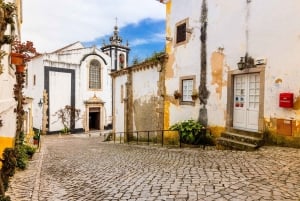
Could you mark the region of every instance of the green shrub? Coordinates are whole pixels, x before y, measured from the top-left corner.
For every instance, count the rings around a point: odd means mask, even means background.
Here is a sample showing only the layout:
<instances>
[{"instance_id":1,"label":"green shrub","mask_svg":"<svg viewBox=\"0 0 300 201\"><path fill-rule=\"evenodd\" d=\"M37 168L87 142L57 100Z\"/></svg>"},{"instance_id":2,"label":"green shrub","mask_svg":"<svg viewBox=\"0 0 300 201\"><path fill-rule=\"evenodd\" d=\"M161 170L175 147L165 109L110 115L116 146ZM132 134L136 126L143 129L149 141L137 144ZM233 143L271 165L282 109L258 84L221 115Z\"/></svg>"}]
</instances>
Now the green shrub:
<instances>
[{"instance_id":1,"label":"green shrub","mask_svg":"<svg viewBox=\"0 0 300 201\"><path fill-rule=\"evenodd\" d=\"M179 133L181 142L186 144L199 145L215 145L215 142L213 138L214 137L209 134L207 134L207 129L198 122L194 120L184 120L186 121L179 122L175 124L170 127L170 130L177 130Z\"/></svg>"},{"instance_id":2,"label":"green shrub","mask_svg":"<svg viewBox=\"0 0 300 201\"><path fill-rule=\"evenodd\" d=\"M0 201L11 201L10 197L8 196L0 195Z\"/></svg>"},{"instance_id":3,"label":"green shrub","mask_svg":"<svg viewBox=\"0 0 300 201\"><path fill-rule=\"evenodd\" d=\"M184 120L186 121L179 122L175 124L170 127L170 130L177 130L179 133L181 142L183 143L190 144L196 144L194 145L200 144L201 136L201 132L204 127L198 122L194 120Z\"/></svg>"},{"instance_id":4,"label":"green shrub","mask_svg":"<svg viewBox=\"0 0 300 201\"><path fill-rule=\"evenodd\" d=\"M1 174L1 181L3 182L3 188L5 189L0 189L6 191L8 187L9 179L9 177L11 177L14 175L17 162L16 161L16 153L14 149L12 148L6 148L3 153L3 159L1 159L2 163ZM0 184L1 185L2 187L2 184Z\"/></svg>"},{"instance_id":5,"label":"green shrub","mask_svg":"<svg viewBox=\"0 0 300 201\"><path fill-rule=\"evenodd\" d=\"M17 164L17 168L22 169L20 170L24 170L27 166L28 160L29 158L27 154L27 151L24 145L21 145L16 147L16 154Z\"/></svg>"},{"instance_id":6,"label":"green shrub","mask_svg":"<svg viewBox=\"0 0 300 201\"><path fill-rule=\"evenodd\" d=\"M36 152L36 148L29 145L24 144L23 146L24 146L25 151L29 158L32 158L33 154Z\"/></svg>"}]
</instances>

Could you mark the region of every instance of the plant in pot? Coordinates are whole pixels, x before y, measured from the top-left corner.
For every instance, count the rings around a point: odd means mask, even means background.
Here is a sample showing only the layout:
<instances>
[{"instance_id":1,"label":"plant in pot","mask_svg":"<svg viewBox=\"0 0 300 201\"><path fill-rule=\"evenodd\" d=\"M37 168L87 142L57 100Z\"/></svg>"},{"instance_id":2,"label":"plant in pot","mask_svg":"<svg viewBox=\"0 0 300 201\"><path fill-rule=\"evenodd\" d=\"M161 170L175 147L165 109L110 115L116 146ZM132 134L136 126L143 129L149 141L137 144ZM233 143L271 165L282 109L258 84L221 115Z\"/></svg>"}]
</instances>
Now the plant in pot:
<instances>
[{"instance_id":1,"label":"plant in pot","mask_svg":"<svg viewBox=\"0 0 300 201\"><path fill-rule=\"evenodd\" d=\"M15 40L12 44L12 51L10 55L11 57L11 63L16 65L16 68L17 72L23 73L24 72L25 64L30 61L33 57L39 55L39 54L31 41L22 42L18 40Z\"/></svg>"},{"instance_id":2,"label":"plant in pot","mask_svg":"<svg viewBox=\"0 0 300 201\"><path fill-rule=\"evenodd\" d=\"M0 127L4 126L3 125L3 120L1 119L1 115L0 118Z\"/></svg>"},{"instance_id":3,"label":"plant in pot","mask_svg":"<svg viewBox=\"0 0 300 201\"><path fill-rule=\"evenodd\" d=\"M191 96L192 100L194 101L199 97L198 92L198 91L194 89Z\"/></svg>"},{"instance_id":4,"label":"plant in pot","mask_svg":"<svg viewBox=\"0 0 300 201\"><path fill-rule=\"evenodd\" d=\"M175 90L173 96L174 94L174 98L177 99L181 98L182 97L181 93L177 90Z\"/></svg>"},{"instance_id":5,"label":"plant in pot","mask_svg":"<svg viewBox=\"0 0 300 201\"><path fill-rule=\"evenodd\" d=\"M33 47L33 43L29 41L25 43L20 42L19 40L15 40L12 45L11 62L16 65L16 83L14 86L14 97L17 102L16 109L15 107L15 111L17 114L17 121L16 125L17 125L16 131L15 142L16 147L22 145L22 141L21 141L20 137L23 131L24 119L24 110L23 106L25 103L24 95L22 91L25 81L24 69L26 62L30 61L32 57L38 55L35 48ZM13 53L17 53L17 54L21 55L22 59L17 63L13 63Z\"/></svg>"},{"instance_id":6,"label":"plant in pot","mask_svg":"<svg viewBox=\"0 0 300 201\"><path fill-rule=\"evenodd\" d=\"M39 132L37 131L36 131L33 137L33 141L34 145L38 145L39 144L40 136Z\"/></svg>"}]
</instances>

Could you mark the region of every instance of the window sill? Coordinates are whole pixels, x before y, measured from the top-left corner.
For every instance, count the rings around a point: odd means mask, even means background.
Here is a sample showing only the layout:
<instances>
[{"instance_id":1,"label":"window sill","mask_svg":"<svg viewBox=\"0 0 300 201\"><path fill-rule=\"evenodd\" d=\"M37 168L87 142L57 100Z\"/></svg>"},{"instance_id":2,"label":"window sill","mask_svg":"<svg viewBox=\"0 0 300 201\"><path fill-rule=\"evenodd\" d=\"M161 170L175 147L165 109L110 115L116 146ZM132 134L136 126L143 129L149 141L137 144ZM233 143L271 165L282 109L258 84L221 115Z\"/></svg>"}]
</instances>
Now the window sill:
<instances>
[{"instance_id":1,"label":"window sill","mask_svg":"<svg viewBox=\"0 0 300 201\"><path fill-rule=\"evenodd\" d=\"M180 105L188 105L195 106L195 101L184 101L180 100Z\"/></svg>"}]
</instances>

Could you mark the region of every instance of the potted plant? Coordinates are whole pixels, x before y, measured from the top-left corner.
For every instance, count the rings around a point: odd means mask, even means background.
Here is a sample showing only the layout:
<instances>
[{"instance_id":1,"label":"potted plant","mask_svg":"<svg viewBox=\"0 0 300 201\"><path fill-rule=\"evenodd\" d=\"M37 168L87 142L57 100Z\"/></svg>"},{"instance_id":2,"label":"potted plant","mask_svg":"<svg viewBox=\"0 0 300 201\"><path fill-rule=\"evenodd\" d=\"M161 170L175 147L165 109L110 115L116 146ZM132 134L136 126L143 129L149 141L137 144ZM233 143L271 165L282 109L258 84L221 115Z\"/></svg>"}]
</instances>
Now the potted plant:
<instances>
[{"instance_id":1,"label":"potted plant","mask_svg":"<svg viewBox=\"0 0 300 201\"><path fill-rule=\"evenodd\" d=\"M34 136L33 137L33 143L34 145L38 145L39 143L39 141L40 137L39 132L35 132Z\"/></svg>"},{"instance_id":2,"label":"potted plant","mask_svg":"<svg viewBox=\"0 0 300 201\"><path fill-rule=\"evenodd\" d=\"M175 90L173 96L174 94L174 98L177 99L181 98L182 97L181 93L177 90Z\"/></svg>"},{"instance_id":3,"label":"potted plant","mask_svg":"<svg viewBox=\"0 0 300 201\"><path fill-rule=\"evenodd\" d=\"M199 97L198 92L198 91L194 89L191 96L192 100L194 101Z\"/></svg>"},{"instance_id":4,"label":"potted plant","mask_svg":"<svg viewBox=\"0 0 300 201\"><path fill-rule=\"evenodd\" d=\"M12 44L12 51L10 55L11 57L11 63L17 65L17 66L20 65L21 67L19 68L24 68L25 66L24 64L31 60L32 57L39 55L39 54L36 50L33 45L33 42L30 41L22 42L18 40L15 40Z\"/></svg>"},{"instance_id":5,"label":"potted plant","mask_svg":"<svg viewBox=\"0 0 300 201\"><path fill-rule=\"evenodd\" d=\"M11 52L10 55L11 60L11 64L19 65L23 65L24 64L24 60L23 55L19 53Z\"/></svg>"}]
</instances>

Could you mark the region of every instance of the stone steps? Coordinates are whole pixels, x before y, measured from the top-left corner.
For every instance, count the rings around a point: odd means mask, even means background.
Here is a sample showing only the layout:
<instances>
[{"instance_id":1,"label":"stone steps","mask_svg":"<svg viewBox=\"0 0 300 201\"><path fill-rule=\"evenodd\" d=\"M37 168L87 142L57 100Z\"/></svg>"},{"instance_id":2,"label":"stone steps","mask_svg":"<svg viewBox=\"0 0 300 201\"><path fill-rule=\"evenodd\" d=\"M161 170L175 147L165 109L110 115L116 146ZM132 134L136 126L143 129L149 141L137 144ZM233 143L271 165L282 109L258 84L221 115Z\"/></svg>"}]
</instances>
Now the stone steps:
<instances>
[{"instance_id":1,"label":"stone steps","mask_svg":"<svg viewBox=\"0 0 300 201\"><path fill-rule=\"evenodd\" d=\"M240 150L251 151L255 150L261 146L263 145L263 134L261 133L256 132L244 131L231 129L222 133L221 132L221 137L217 139L217 144L219 148L226 149L231 149Z\"/></svg>"}]
</instances>

